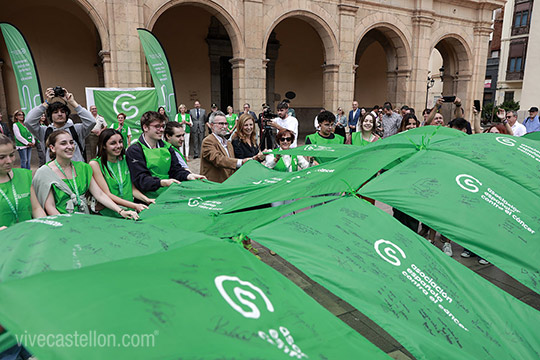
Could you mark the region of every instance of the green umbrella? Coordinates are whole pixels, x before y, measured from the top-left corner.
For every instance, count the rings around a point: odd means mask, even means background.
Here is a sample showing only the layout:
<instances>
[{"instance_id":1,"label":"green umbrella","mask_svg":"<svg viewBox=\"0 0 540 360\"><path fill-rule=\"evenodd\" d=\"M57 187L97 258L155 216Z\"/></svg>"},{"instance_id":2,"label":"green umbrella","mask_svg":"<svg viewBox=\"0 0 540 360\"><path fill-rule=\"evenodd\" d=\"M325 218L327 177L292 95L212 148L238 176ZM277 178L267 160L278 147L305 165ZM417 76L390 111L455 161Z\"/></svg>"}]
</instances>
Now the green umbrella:
<instances>
[{"instance_id":1,"label":"green umbrella","mask_svg":"<svg viewBox=\"0 0 540 360\"><path fill-rule=\"evenodd\" d=\"M530 139L533 140L540 140L540 131L536 131L538 132L533 132L525 134L523 137L524 138Z\"/></svg>"},{"instance_id":2,"label":"green umbrella","mask_svg":"<svg viewBox=\"0 0 540 360\"><path fill-rule=\"evenodd\" d=\"M435 146L429 150L420 151L409 159L373 180L358 191L363 195L382 201L414 217L491 262L536 292L540 292L540 269L538 261L540 254L540 196L538 192L540 173L535 169L540 159L540 147L532 148L533 141L488 134L483 134L474 139L464 139L461 150L458 143ZM465 150L478 140L490 143L483 148L478 145L479 153ZM506 169L503 161L512 161ZM465 159L468 153L472 160ZM489 153L482 149L493 149Z\"/></svg>"},{"instance_id":3,"label":"green umbrella","mask_svg":"<svg viewBox=\"0 0 540 360\"><path fill-rule=\"evenodd\" d=\"M450 258L377 207L353 197L346 197L277 221L248 233L251 238L275 251L314 280L364 313L402 344L418 359L538 359L540 355L540 339L537 333L540 313L511 296Z\"/></svg>"},{"instance_id":4,"label":"green umbrella","mask_svg":"<svg viewBox=\"0 0 540 360\"><path fill-rule=\"evenodd\" d=\"M20 280L0 283L0 317L4 325L39 359L350 359L356 358L375 359L389 358L384 353L323 308L300 289L278 273L235 244L206 239L169 252L111 262L69 271L44 273Z\"/></svg>"}]
</instances>

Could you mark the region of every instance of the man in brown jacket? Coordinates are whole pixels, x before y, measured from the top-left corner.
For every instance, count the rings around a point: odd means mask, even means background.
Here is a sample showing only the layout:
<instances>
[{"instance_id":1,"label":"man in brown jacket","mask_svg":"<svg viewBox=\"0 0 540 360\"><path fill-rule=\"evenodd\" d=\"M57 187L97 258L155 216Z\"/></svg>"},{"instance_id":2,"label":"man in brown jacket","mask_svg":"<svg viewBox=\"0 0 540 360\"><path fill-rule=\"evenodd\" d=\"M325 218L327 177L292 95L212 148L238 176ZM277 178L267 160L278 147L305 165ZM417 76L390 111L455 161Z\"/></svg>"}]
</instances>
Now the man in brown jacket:
<instances>
[{"instance_id":1,"label":"man in brown jacket","mask_svg":"<svg viewBox=\"0 0 540 360\"><path fill-rule=\"evenodd\" d=\"M209 117L209 124L213 132L205 137L202 143L200 169L201 175L206 176L208 180L221 183L231 176L234 172L238 168L252 158L240 159L236 160L232 144L224 137L227 133L227 122L225 114L220 111L215 111Z\"/></svg>"}]
</instances>

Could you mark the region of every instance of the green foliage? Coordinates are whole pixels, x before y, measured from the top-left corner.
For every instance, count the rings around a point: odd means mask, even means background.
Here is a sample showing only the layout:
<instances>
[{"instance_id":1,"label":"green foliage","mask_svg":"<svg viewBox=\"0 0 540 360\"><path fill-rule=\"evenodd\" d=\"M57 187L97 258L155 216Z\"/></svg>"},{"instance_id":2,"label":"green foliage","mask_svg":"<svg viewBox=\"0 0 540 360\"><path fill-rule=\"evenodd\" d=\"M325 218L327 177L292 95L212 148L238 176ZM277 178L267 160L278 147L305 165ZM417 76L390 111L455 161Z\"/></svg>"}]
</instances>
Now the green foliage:
<instances>
[{"instance_id":1,"label":"green foliage","mask_svg":"<svg viewBox=\"0 0 540 360\"><path fill-rule=\"evenodd\" d=\"M508 100L499 105L495 108L493 103L489 103L485 104L482 110L482 118L487 122L493 121L495 122L499 121L496 115L498 109L501 108L507 111L512 110L517 112L520 108L519 100L518 102L512 100Z\"/></svg>"}]
</instances>

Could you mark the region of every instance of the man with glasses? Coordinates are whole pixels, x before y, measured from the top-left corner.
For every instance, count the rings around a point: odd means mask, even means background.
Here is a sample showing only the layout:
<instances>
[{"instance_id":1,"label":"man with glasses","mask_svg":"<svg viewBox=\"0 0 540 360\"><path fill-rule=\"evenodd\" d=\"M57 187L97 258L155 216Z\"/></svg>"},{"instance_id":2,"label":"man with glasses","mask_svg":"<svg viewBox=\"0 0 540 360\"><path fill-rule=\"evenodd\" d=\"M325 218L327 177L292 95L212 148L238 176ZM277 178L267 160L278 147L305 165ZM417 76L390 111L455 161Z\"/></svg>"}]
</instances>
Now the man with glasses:
<instances>
[{"instance_id":1,"label":"man with glasses","mask_svg":"<svg viewBox=\"0 0 540 360\"><path fill-rule=\"evenodd\" d=\"M205 177L197 174L193 174L183 168L180 164L174 151L171 147L167 147L162 139L165 126L166 118L157 112L149 111L142 115L140 123L143 132L138 141L129 147L126 152L126 157L133 185L147 196L153 198L158 196L170 186L175 183L179 184L182 181L189 180L204 179Z\"/></svg>"},{"instance_id":2,"label":"man with glasses","mask_svg":"<svg viewBox=\"0 0 540 360\"><path fill-rule=\"evenodd\" d=\"M540 131L540 122L538 113L539 109L536 107L531 107L529 110L529 117L528 117L523 121L523 125L525 126L527 133L535 132Z\"/></svg>"},{"instance_id":3,"label":"man with glasses","mask_svg":"<svg viewBox=\"0 0 540 360\"><path fill-rule=\"evenodd\" d=\"M517 112L512 110L506 112L505 118L508 123L512 129L514 137L515 136L522 136L526 134L527 130L525 126L517 121Z\"/></svg>"},{"instance_id":4,"label":"man with glasses","mask_svg":"<svg viewBox=\"0 0 540 360\"><path fill-rule=\"evenodd\" d=\"M233 174L236 169L252 158L239 159L235 158L234 150L231 142L226 139L228 122L224 113L218 110L210 115L209 122L212 132L202 142L200 171L208 180L221 183Z\"/></svg>"}]
</instances>

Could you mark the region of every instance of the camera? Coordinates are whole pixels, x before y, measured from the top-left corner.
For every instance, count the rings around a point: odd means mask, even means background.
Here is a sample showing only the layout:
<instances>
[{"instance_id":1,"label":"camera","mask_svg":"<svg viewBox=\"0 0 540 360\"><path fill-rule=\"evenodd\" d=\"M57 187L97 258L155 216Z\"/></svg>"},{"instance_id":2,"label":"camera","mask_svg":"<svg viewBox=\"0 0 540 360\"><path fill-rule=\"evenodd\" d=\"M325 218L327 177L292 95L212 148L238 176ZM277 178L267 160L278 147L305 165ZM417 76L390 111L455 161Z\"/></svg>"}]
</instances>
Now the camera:
<instances>
[{"instance_id":1,"label":"camera","mask_svg":"<svg viewBox=\"0 0 540 360\"><path fill-rule=\"evenodd\" d=\"M65 96L65 92L63 88L61 86L57 86L53 88L54 92L54 96L57 97L63 97Z\"/></svg>"},{"instance_id":2,"label":"camera","mask_svg":"<svg viewBox=\"0 0 540 360\"><path fill-rule=\"evenodd\" d=\"M265 107L263 110L262 115L263 116L261 116L264 123L264 127L267 128L271 128L270 123L273 121L271 120L278 117L278 115L273 113L272 114L270 107Z\"/></svg>"}]
</instances>

